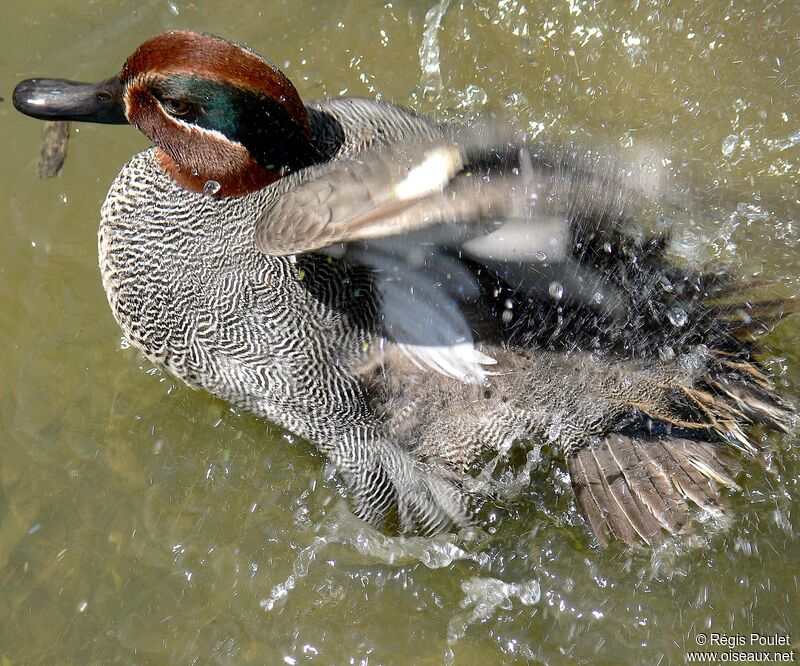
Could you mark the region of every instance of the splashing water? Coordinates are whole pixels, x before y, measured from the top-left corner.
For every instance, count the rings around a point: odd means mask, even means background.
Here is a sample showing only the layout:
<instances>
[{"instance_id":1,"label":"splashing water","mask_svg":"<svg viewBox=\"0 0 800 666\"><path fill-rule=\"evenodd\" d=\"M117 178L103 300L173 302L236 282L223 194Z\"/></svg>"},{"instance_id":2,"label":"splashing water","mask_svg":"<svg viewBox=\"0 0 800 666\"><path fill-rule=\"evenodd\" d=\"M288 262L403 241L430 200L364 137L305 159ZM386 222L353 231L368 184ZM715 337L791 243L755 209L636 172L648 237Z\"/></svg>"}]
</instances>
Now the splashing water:
<instances>
[{"instance_id":1,"label":"splashing water","mask_svg":"<svg viewBox=\"0 0 800 666\"><path fill-rule=\"evenodd\" d=\"M485 553L471 552L458 545L459 539L473 540L475 530L463 530L460 535L446 533L431 537L392 537L382 533L359 520L345 507L344 503L339 503L331 518L323 527L324 535L314 539L310 545L300 551L295 559L292 571L286 580L274 586L268 596L258 603L265 612L280 608L299 581L307 576L311 565L330 544L342 544L352 548L362 555L385 564L397 564L409 561L418 561L430 569L446 568L456 561L473 561L481 567L489 566L489 557Z\"/></svg>"},{"instance_id":2,"label":"splashing water","mask_svg":"<svg viewBox=\"0 0 800 666\"><path fill-rule=\"evenodd\" d=\"M524 606L530 606L538 603L541 598L541 589L538 580L530 580L513 583L507 583L495 578L473 577L462 582L461 587L466 596L461 602L462 609L472 606L467 612L457 615L449 622L447 635L448 647L444 660L444 664L452 664L454 660L452 646L465 635L469 625L489 621L499 607L507 605L515 598ZM525 654L524 658L534 658L533 654Z\"/></svg>"},{"instance_id":3,"label":"splashing water","mask_svg":"<svg viewBox=\"0 0 800 666\"><path fill-rule=\"evenodd\" d=\"M441 74L440 48L438 34L444 16L449 6L449 0L441 0L439 3L430 8L426 15L423 39L419 49L420 64L422 73L421 86L423 96L440 92L444 86Z\"/></svg>"},{"instance_id":4,"label":"splashing water","mask_svg":"<svg viewBox=\"0 0 800 666\"><path fill-rule=\"evenodd\" d=\"M722 144L722 153L726 156L730 156L734 151L738 143L739 139L738 134L729 134L724 140Z\"/></svg>"}]
</instances>

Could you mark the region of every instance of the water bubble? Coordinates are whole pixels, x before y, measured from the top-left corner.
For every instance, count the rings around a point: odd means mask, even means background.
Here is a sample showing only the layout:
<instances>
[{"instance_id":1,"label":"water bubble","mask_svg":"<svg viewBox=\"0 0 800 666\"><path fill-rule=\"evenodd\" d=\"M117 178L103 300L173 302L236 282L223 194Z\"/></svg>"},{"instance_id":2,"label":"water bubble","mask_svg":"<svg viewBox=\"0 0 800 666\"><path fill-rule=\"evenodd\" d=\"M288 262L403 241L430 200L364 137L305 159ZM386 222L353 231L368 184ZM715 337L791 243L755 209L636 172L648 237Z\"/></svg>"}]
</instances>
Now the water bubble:
<instances>
[{"instance_id":1,"label":"water bubble","mask_svg":"<svg viewBox=\"0 0 800 666\"><path fill-rule=\"evenodd\" d=\"M213 196L217 194L221 189L221 185L218 181L212 180L208 180L205 184L203 190L203 194L207 196Z\"/></svg>"},{"instance_id":2,"label":"water bubble","mask_svg":"<svg viewBox=\"0 0 800 666\"><path fill-rule=\"evenodd\" d=\"M564 289L562 284L556 281L550 283L549 288L549 293L552 298L556 300L561 300L562 296L563 298Z\"/></svg>"},{"instance_id":3,"label":"water bubble","mask_svg":"<svg viewBox=\"0 0 800 666\"><path fill-rule=\"evenodd\" d=\"M688 317L686 311L682 308L676 306L667 312L667 316L669 320L674 326L678 327L682 327L687 323Z\"/></svg>"},{"instance_id":4,"label":"water bubble","mask_svg":"<svg viewBox=\"0 0 800 666\"><path fill-rule=\"evenodd\" d=\"M547 258L546 252L540 250L536 252L536 258L541 261L545 261Z\"/></svg>"},{"instance_id":5,"label":"water bubble","mask_svg":"<svg viewBox=\"0 0 800 666\"><path fill-rule=\"evenodd\" d=\"M737 145L739 136L736 134L731 134L726 136L722 144L722 153L726 156L730 156L734 151Z\"/></svg>"}]
</instances>

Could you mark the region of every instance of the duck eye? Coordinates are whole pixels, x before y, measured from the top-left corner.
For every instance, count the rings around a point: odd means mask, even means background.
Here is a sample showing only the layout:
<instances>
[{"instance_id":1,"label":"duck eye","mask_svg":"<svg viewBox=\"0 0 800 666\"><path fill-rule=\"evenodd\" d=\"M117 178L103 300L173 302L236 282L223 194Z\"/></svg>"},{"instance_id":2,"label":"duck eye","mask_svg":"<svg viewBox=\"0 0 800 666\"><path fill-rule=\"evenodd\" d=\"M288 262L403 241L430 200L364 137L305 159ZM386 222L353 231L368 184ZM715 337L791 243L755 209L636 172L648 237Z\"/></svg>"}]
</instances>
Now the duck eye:
<instances>
[{"instance_id":1,"label":"duck eye","mask_svg":"<svg viewBox=\"0 0 800 666\"><path fill-rule=\"evenodd\" d=\"M178 117L185 117L191 110L191 105L183 100L176 98L164 98L163 103L166 110L172 115Z\"/></svg>"}]
</instances>

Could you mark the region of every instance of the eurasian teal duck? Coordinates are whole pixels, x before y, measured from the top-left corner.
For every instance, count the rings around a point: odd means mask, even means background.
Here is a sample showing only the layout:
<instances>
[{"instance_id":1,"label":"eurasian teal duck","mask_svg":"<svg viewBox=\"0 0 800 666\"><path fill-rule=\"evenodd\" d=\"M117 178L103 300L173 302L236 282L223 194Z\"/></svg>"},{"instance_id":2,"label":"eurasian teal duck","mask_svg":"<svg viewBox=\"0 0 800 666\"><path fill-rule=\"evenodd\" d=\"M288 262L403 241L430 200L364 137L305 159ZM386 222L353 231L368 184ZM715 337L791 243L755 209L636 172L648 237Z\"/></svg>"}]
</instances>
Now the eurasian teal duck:
<instances>
[{"instance_id":1,"label":"eurasian teal duck","mask_svg":"<svg viewBox=\"0 0 800 666\"><path fill-rule=\"evenodd\" d=\"M513 445L548 446L564 458L579 507L600 544L615 536L629 543L654 543L688 528L690 502L715 513L721 510L719 485L737 488L726 444L754 456L760 449L745 431L753 423L788 432L794 414L755 359L758 348L747 338L782 315L781 303L743 303L742 286L723 272L688 267L669 257L667 239L634 234L628 203L640 195L629 175L609 162L533 144L495 129L459 130L387 103L346 97L303 103L289 79L267 60L241 46L207 34L176 30L145 41L126 61L120 74L96 86L42 78L23 81L14 92L15 107L35 118L133 124L156 144L133 158L114 181L102 208L99 241L100 269L111 309L129 341L174 375L310 440L336 465L357 514L376 525L392 517L402 530L433 531L474 521L476 505L495 491L488 463L506 457Z\"/></svg>"}]
</instances>

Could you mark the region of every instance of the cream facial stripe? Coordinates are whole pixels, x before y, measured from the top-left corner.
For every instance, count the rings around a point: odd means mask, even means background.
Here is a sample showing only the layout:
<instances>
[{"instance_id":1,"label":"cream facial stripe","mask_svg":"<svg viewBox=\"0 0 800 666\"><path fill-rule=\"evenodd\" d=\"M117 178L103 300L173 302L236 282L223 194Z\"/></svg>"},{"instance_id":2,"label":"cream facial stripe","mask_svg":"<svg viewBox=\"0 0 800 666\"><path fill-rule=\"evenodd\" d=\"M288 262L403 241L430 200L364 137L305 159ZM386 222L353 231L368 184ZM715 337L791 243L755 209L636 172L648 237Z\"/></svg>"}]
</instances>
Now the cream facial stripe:
<instances>
[{"instance_id":1,"label":"cream facial stripe","mask_svg":"<svg viewBox=\"0 0 800 666\"><path fill-rule=\"evenodd\" d=\"M246 150L243 144L232 139L220 132L215 130L201 127L187 122L173 116L166 111L160 101L156 100L164 118L172 122L178 126L190 131L196 131L212 139L229 143L241 147ZM130 98L132 89L141 88L146 89L149 81L146 77L139 76L133 79L130 83L125 86L124 99L126 117L130 118L132 105Z\"/></svg>"}]
</instances>

